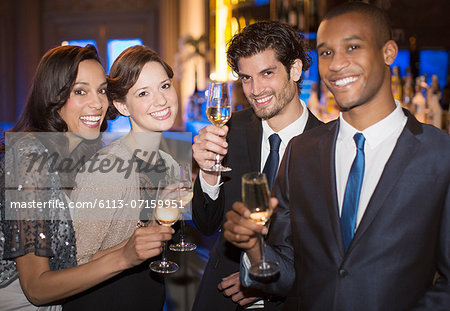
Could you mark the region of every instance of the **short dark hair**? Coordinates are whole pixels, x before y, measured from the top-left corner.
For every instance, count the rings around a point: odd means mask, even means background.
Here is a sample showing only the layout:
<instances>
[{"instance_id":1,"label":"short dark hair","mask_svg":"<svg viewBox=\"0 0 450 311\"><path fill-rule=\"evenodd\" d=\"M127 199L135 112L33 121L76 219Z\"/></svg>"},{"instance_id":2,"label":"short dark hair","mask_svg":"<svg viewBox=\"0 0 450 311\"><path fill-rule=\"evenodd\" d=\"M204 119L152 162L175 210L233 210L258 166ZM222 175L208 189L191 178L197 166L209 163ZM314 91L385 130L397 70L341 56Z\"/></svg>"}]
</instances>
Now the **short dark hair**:
<instances>
[{"instance_id":1,"label":"short dark hair","mask_svg":"<svg viewBox=\"0 0 450 311\"><path fill-rule=\"evenodd\" d=\"M392 29L389 17L385 11L372 4L368 4L363 2L355 1L344 3L332 9L332 10L325 14L323 21L349 13L353 13L354 12L359 13L367 17L371 20L374 27L374 32L376 35L380 47L384 45L387 41L392 40Z\"/></svg>"},{"instance_id":2,"label":"short dark hair","mask_svg":"<svg viewBox=\"0 0 450 311\"><path fill-rule=\"evenodd\" d=\"M238 72L238 62L241 57L249 57L262 52L270 48L274 50L279 61L284 65L289 76L291 67L296 59L301 59L303 66L302 70L305 71L309 69L311 65L311 57L304 38L302 34L290 26L286 24L274 21L259 21L246 27L239 33L234 36L228 43L227 58L228 63L235 72ZM299 90L303 79L301 76L297 83Z\"/></svg>"},{"instance_id":3,"label":"short dark hair","mask_svg":"<svg viewBox=\"0 0 450 311\"><path fill-rule=\"evenodd\" d=\"M96 48L92 45L88 45L84 47L74 46L59 46L50 50L42 57L36 71L31 89L25 106L16 124L11 130L11 132L67 132L68 128L66 123L59 114L59 110L65 105L69 97L78 73L79 64L85 60L95 60L101 64ZM106 120L104 120L101 126L101 131L106 130L107 126Z\"/></svg>"},{"instance_id":4,"label":"short dark hair","mask_svg":"<svg viewBox=\"0 0 450 311\"><path fill-rule=\"evenodd\" d=\"M143 68L148 62L157 62L161 64L169 78L173 78L174 74L172 69L156 52L145 46L141 45L137 45L128 48L121 53L114 62L111 68L108 80L108 95L110 102L111 118L117 117L120 114L112 103L113 100L124 102L129 89L136 83Z\"/></svg>"}]
</instances>

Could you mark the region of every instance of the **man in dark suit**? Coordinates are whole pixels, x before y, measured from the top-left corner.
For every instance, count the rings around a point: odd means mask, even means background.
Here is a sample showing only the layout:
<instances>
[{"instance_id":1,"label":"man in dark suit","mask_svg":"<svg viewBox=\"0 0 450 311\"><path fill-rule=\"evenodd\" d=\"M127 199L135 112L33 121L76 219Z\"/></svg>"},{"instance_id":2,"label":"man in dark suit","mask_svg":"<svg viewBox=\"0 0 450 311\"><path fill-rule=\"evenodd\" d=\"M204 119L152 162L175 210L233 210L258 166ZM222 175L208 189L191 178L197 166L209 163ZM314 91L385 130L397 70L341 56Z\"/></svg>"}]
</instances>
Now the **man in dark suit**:
<instances>
[{"instance_id":1,"label":"man in dark suit","mask_svg":"<svg viewBox=\"0 0 450 311\"><path fill-rule=\"evenodd\" d=\"M228 62L241 79L244 93L252 108L233 113L227 127L217 128L211 125L201 130L194 139L193 154L201 169L208 168L213 165L216 153L225 156L223 163L233 171L220 174L201 171L195 183L193 203L193 220L197 227L203 234L211 235L219 231L219 236L212 250L192 310L225 310L235 310L256 300L250 297L254 294L242 291L238 273L241 250L226 242L221 231L225 213L230 210L233 202L241 200L241 178L244 173L255 171L267 171L269 166L266 159L275 159L276 167L272 167L273 180L285 148L292 137L321 124L299 99L299 90L302 72L310 68L310 59L306 53L304 37L287 25L268 21L249 25L232 39L227 52ZM272 154L271 148L272 141L278 140L278 152ZM255 307L263 307L260 301ZM266 307L273 302L265 302ZM273 305L279 305L277 300ZM269 155L275 154L275 158Z\"/></svg>"},{"instance_id":2,"label":"man in dark suit","mask_svg":"<svg viewBox=\"0 0 450 311\"><path fill-rule=\"evenodd\" d=\"M320 75L340 106L341 113L338 119L293 139L286 150L274 188L275 196L272 203L278 204L271 223L266 258L281 263L279 279L267 284L256 281L248 273L248 265L259 261L259 248L256 242L255 232L267 233L267 228L248 222L249 211L240 203L236 203L227 215L224 236L235 245L247 249L242 264L241 275L244 285L260 288L275 294L292 288L285 310L320 311L338 310L355 311L450 310L450 139L447 134L429 125L422 124L393 100L390 84L390 67L399 49L393 40L385 13L376 7L359 2L350 2L342 5L327 14L318 29L317 42Z\"/></svg>"}]
</instances>

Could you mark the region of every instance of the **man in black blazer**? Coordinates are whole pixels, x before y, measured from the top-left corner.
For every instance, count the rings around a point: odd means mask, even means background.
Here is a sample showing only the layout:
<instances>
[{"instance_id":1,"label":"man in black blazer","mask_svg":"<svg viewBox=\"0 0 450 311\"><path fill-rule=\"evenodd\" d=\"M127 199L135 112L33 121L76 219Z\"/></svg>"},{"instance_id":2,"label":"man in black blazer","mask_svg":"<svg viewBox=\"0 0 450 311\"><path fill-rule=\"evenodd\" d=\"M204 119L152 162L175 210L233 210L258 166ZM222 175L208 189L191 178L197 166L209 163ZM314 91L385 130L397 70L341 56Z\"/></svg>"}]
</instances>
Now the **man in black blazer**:
<instances>
[{"instance_id":1,"label":"man in black blazer","mask_svg":"<svg viewBox=\"0 0 450 311\"><path fill-rule=\"evenodd\" d=\"M195 183L192 205L193 209L193 220L197 227L203 234L211 235L219 231L219 236L212 250L194 303L193 310L233 311L239 309L239 304L244 305L254 301L251 295L262 295L242 291L238 273L241 250L226 242L221 231L225 213L230 210L233 202L241 200L241 178L244 173L255 171L262 171L269 153L269 136L275 133L281 138L280 152L280 161L285 148L292 137L321 124L299 99L299 90L302 72L310 67L310 59L306 52L304 38L289 26L281 23L268 21L255 23L247 27L233 38L227 51L228 61L241 80L244 93L252 108L233 113L227 127L217 128L211 125L201 130L194 139L193 154L201 169L208 168L213 165L216 153L224 156L223 163L233 171L220 174L201 171ZM273 303L265 301L265 307ZM273 305L279 305L277 300Z\"/></svg>"},{"instance_id":2,"label":"man in black blazer","mask_svg":"<svg viewBox=\"0 0 450 311\"><path fill-rule=\"evenodd\" d=\"M247 221L249 211L238 202L227 215L225 238L247 251L242 263L241 277L245 285L263 289L274 294L293 288L285 309L311 311L336 310L355 311L450 310L450 139L447 134L429 125L421 124L406 110L394 101L391 90L389 65L394 61L398 49L396 43L391 40L389 24L384 12L373 6L358 2L351 2L340 6L328 14L319 26L317 37L320 76L334 95L342 111L339 119L312 130L292 140L285 153L275 185L275 194L278 205L271 224L266 258L280 263L279 280L266 284L257 282L248 274L247 265L259 261L255 232L267 232L266 228ZM354 203L356 209L348 209ZM350 210L353 218L347 218Z\"/></svg>"}]
</instances>

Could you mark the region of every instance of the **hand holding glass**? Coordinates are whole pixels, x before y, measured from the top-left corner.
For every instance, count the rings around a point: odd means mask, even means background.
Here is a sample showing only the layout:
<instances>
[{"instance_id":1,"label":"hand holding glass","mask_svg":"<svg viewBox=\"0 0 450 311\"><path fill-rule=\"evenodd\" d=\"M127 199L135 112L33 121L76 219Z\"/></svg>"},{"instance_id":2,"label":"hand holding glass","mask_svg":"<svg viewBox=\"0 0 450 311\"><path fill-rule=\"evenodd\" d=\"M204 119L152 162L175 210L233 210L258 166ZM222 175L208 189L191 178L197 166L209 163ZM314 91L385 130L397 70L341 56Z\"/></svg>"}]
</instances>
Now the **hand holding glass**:
<instances>
[{"instance_id":1,"label":"hand holding glass","mask_svg":"<svg viewBox=\"0 0 450 311\"><path fill-rule=\"evenodd\" d=\"M211 82L208 90L209 92L207 104L206 114L210 122L216 126L221 127L227 123L231 116L232 107L231 106L231 84L224 82L223 83L217 82ZM203 169L204 171L213 172L224 172L231 171L231 168L225 167L221 165L220 156L218 153L215 160L215 164L210 168Z\"/></svg>"},{"instance_id":2,"label":"hand holding glass","mask_svg":"<svg viewBox=\"0 0 450 311\"><path fill-rule=\"evenodd\" d=\"M272 211L270 207L270 192L265 173L252 172L242 175L242 197L244 205L248 208L251 214L249 220L260 225L265 225L270 218ZM250 267L249 272L251 275L259 279L273 276L279 273L279 264L276 262L270 262L265 260L265 246L264 235L258 234L260 249L261 260Z\"/></svg>"},{"instance_id":3,"label":"hand holding glass","mask_svg":"<svg viewBox=\"0 0 450 311\"><path fill-rule=\"evenodd\" d=\"M180 200L178 180L161 180L158 185L156 200L157 203L154 212L155 218L160 225L167 226L171 226L180 218ZM163 248L161 260L154 261L150 263L150 269L155 272L160 273L172 273L178 271L178 265L174 262L167 260L167 241L163 241Z\"/></svg>"}]
</instances>

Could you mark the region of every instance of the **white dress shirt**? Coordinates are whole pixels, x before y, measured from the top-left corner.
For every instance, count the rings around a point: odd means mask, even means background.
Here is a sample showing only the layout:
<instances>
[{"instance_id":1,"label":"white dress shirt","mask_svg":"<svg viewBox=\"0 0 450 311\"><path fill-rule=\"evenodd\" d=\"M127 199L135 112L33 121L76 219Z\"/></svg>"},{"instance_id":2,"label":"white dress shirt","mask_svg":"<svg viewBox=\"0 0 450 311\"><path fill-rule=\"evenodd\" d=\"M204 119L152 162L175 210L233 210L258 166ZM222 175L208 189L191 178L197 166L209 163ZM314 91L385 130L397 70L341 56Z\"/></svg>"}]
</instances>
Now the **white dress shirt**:
<instances>
[{"instance_id":1,"label":"white dress shirt","mask_svg":"<svg viewBox=\"0 0 450 311\"><path fill-rule=\"evenodd\" d=\"M362 132L366 140L364 148L365 156L365 169L359 204L357 216L357 227L363 216L372 195L377 185L386 164L407 121L407 117L404 114L399 103L396 101L396 107L394 111L385 118L366 129ZM339 210L339 216L341 214L346 185L351 166L356 155L356 145L353 139L354 133L359 132L344 120L341 113L339 117L340 126L336 144L335 160L336 170L336 180ZM251 266L247 254L244 254L243 259L247 269Z\"/></svg>"},{"instance_id":2,"label":"white dress shirt","mask_svg":"<svg viewBox=\"0 0 450 311\"><path fill-rule=\"evenodd\" d=\"M303 133L305 127L308 119L308 111L304 102L300 100L303 110L302 114L299 118L277 133L281 137L281 142L279 152L279 161L281 162L283 156L286 148L290 140L294 137ZM268 125L267 121L263 120L262 123L263 133L261 149L261 156L260 171L262 172L266 161L268 157L270 150L269 136L275 133L272 128ZM199 175L201 187L204 193L208 194L211 199L216 200L219 195L220 189L220 174L216 185L210 185L204 180L201 169Z\"/></svg>"},{"instance_id":3,"label":"white dress shirt","mask_svg":"<svg viewBox=\"0 0 450 311\"><path fill-rule=\"evenodd\" d=\"M296 120L277 133L281 140L279 151L279 165L283 157L286 148L290 140L294 137L303 133L309 116L308 111L304 102L300 100L303 110L301 116ZM261 154L260 171L262 172L266 161L270 152L270 144L269 139L270 135L276 133L265 120L262 120L262 127L263 131L261 149ZM204 180L202 170L200 170L199 178L202 189L211 199L215 200L219 196L220 188L220 174L216 185L210 185ZM244 309L256 309L263 308L264 302L263 300L259 300Z\"/></svg>"},{"instance_id":4,"label":"white dress shirt","mask_svg":"<svg viewBox=\"0 0 450 311\"><path fill-rule=\"evenodd\" d=\"M408 119L403 112L400 104L396 101L396 107L394 111L385 118L361 132L366 139L364 148L365 158L365 169L358 208L356 228L361 220L378 183L387 162ZM343 202L347 180L353 162L356 155L356 146L353 137L357 130L344 120L341 113L339 117L340 126L336 144L335 162L336 170L336 181L339 211L339 215L341 215Z\"/></svg>"}]
</instances>

